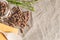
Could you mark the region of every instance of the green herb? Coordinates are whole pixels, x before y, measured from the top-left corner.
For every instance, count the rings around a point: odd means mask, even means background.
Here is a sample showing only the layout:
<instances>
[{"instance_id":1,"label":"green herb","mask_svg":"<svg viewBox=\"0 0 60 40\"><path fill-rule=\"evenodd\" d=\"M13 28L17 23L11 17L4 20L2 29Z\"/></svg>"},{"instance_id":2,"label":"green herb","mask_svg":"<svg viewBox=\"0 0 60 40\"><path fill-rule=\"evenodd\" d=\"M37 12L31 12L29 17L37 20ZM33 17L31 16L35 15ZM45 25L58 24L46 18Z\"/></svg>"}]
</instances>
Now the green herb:
<instances>
[{"instance_id":1,"label":"green herb","mask_svg":"<svg viewBox=\"0 0 60 40\"><path fill-rule=\"evenodd\" d=\"M28 9L32 11L34 11L34 7L33 7L30 5L34 2L32 1L23 1L19 2L15 0L6 0L9 2L16 5L21 6ZM36 1L37 0L35 0L35 1Z\"/></svg>"}]
</instances>

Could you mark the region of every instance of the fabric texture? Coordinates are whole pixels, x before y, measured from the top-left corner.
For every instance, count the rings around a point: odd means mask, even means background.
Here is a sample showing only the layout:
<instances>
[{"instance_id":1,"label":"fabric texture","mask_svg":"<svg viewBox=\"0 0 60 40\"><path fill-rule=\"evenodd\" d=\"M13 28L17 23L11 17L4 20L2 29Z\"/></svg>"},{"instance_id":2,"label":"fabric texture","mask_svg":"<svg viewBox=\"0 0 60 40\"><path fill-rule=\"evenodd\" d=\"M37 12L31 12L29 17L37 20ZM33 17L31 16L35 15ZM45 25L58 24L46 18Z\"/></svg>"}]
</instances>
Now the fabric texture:
<instances>
[{"instance_id":1,"label":"fabric texture","mask_svg":"<svg viewBox=\"0 0 60 40\"><path fill-rule=\"evenodd\" d=\"M24 40L60 40L60 0L39 0L38 2L33 5L34 6L36 11L32 13L33 21L32 25L33 24L32 28L28 31L28 32L23 39Z\"/></svg>"}]
</instances>

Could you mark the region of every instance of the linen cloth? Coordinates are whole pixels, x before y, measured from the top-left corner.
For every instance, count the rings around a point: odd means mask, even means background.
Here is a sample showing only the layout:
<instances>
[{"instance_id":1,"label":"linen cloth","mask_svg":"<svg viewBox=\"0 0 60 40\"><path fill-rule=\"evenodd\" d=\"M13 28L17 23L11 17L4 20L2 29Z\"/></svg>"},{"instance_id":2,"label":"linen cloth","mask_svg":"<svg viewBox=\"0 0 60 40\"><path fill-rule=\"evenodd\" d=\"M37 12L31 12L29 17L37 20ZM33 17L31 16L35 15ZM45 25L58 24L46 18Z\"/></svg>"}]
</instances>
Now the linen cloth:
<instances>
[{"instance_id":1,"label":"linen cloth","mask_svg":"<svg viewBox=\"0 0 60 40\"><path fill-rule=\"evenodd\" d=\"M25 36L23 39L24 40L60 40L60 0L39 0L38 2L33 5L35 9L35 12L32 13L33 20L33 24L32 22L33 26Z\"/></svg>"}]
</instances>

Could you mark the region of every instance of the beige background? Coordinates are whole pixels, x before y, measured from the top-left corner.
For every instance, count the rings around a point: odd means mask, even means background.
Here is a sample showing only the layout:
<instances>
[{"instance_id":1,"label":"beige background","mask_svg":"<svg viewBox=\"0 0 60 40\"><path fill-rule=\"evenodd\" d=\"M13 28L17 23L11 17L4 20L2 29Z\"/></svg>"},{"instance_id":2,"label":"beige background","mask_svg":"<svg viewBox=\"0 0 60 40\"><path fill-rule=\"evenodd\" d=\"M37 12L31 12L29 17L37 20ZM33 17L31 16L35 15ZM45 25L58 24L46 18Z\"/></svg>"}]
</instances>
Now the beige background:
<instances>
[{"instance_id":1,"label":"beige background","mask_svg":"<svg viewBox=\"0 0 60 40\"><path fill-rule=\"evenodd\" d=\"M32 13L33 19L33 26L30 30L25 36L23 39L26 40L60 40L60 0L39 0L34 6L36 10L36 11Z\"/></svg>"}]
</instances>

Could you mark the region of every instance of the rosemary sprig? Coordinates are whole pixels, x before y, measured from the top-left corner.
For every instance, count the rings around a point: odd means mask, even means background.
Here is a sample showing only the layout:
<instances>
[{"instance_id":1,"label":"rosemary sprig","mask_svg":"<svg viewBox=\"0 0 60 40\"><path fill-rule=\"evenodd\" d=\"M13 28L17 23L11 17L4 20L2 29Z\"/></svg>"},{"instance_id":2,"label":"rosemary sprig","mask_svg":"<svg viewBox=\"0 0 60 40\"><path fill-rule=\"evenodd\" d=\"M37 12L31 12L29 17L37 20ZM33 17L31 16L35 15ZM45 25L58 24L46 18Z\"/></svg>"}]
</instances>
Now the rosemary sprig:
<instances>
[{"instance_id":1,"label":"rosemary sprig","mask_svg":"<svg viewBox=\"0 0 60 40\"><path fill-rule=\"evenodd\" d=\"M16 5L21 6L28 9L32 11L34 11L34 7L33 7L30 5L34 2L27 1L23 1L19 2L15 0L6 0L9 2Z\"/></svg>"}]
</instances>

